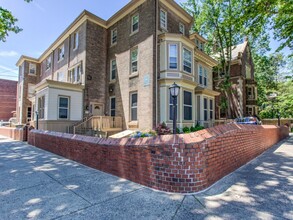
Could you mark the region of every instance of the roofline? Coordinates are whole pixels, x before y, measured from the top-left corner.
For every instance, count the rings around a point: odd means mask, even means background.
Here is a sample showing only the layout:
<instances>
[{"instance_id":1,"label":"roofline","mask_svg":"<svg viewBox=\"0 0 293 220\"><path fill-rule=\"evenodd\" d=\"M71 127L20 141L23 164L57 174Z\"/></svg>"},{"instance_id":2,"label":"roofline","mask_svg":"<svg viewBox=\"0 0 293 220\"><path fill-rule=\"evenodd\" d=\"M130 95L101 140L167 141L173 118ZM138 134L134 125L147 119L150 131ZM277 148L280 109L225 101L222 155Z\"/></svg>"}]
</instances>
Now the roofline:
<instances>
[{"instance_id":1,"label":"roofline","mask_svg":"<svg viewBox=\"0 0 293 220\"><path fill-rule=\"evenodd\" d=\"M205 43L208 42L207 39L202 36L196 32L195 32L190 35L190 39L193 39L193 37L197 37L198 38Z\"/></svg>"},{"instance_id":2,"label":"roofline","mask_svg":"<svg viewBox=\"0 0 293 220\"><path fill-rule=\"evenodd\" d=\"M59 36L41 55L38 59L22 55L16 64L18 67L25 60L36 62L41 62L54 50L58 47L62 40L65 36L69 35L75 31L84 22L89 20L107 29L124 17L131 11L146 1L147 0L131 0L130 2L112 16L107 21L101 18L86 10L82 11L82 12ZM178 17L179 16L187 22L190 23L193 21L193 17L190 15L180 6L173 0L158 0L160 1L169 8L175 12L179 12Z\"/></svg>"}]
</instances>

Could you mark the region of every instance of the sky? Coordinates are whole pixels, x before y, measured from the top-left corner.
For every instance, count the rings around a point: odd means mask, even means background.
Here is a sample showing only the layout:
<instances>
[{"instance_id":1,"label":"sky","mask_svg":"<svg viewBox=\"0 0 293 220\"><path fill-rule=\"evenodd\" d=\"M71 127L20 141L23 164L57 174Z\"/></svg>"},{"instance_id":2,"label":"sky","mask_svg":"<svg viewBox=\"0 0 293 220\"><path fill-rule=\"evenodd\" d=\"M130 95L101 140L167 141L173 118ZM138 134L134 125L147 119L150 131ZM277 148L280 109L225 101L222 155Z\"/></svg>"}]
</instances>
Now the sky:
<instances>
[{"instance_id":1,"label":"sky","mask_svg":"<svg viewBox=\"0 0 293 220\"><path fill-rule=\"evenodd\" d=\"M24 55L37 58L47 49L81 12L85 9L106 20L112 16L116 12L129 2L129 0L48 0L33 0L30 4L22 0L0 0L0 6L11 11L14 16L19 19L17 25L24 30L17 34L9 33L6 43L0 42L0 78L13 80L17 80L18 73L18 69L15 64L21 55ZM278 43L273 40L271 46L274 50L277 47ZM186 0L175 0L179 3Z\"/></svg>"}]
</instances>

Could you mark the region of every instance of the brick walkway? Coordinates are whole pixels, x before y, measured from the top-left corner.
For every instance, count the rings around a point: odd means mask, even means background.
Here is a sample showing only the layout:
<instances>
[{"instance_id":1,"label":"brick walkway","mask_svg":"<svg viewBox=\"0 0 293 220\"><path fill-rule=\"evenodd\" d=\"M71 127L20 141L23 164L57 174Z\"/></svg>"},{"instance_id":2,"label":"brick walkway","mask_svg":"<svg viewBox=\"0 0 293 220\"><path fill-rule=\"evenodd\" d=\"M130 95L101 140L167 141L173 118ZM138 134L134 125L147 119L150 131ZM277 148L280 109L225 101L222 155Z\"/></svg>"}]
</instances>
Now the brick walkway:
<instances>
[{"instance_id":1,"label":"brick walkway","mask_svg":"<svg viewBox=\"0 0 293 220\"><path fill-rule=\"evenodd\" d=\"M203 193L192 195L169 194L157 192L126 180L109 175L20 142L12 141L0 136L0 219L110 219L218 219L293 219L293 135L290 138L275 146L245 166L218 182L208 190Z\"/></svg>"}]
</instances>

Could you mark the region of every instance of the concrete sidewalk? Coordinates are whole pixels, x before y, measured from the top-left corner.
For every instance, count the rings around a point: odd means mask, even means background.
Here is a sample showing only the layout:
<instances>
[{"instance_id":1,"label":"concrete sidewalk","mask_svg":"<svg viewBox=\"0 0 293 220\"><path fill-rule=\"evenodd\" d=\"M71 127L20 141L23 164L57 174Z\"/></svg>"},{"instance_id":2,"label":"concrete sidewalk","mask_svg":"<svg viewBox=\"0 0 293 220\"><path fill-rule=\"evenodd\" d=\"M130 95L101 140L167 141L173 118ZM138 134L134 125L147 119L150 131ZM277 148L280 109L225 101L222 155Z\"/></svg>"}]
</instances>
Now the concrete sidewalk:
<instances>
[{"instance_id":1,"label":"concrete sidewalk","mask_svg":"<svg viewBox=\"0 0 293 220\"><path fill-rule=\"evenodd\" d=\"M155 191L129 181L112 176L31 146L20 142L16 142L0 136L0 220L13 219L103 219L198 219L293 219L293 136L272 148L253 161L218 182L208 190L200 194L190 195L169 194Z\"/></svg>"}]
</instances>

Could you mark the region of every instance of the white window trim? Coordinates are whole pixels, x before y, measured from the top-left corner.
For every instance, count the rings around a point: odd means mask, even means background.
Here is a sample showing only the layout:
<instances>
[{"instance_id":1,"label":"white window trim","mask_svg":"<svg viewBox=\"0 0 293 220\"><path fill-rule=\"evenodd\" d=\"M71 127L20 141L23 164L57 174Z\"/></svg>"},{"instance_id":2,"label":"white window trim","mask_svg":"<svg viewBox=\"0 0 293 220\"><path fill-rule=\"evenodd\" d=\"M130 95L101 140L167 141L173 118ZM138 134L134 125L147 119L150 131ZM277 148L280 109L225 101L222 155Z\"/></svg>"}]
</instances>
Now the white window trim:
<instances>
[{"instance_id":1,"label":"white window trim","mask_svg":"<svg viewBox=\"0 0 293 220\"><path fill-rule=\"evenodd\" d=\"M56 80L60 82L66 82L64 81L66 81L64 72L57 72L57 79ZM60 81L59 78L59 77L62 73L63 77L64 78Z\"/></svg>"},{"instance_id":2,"label":"white window trim","mask_svg":"<svg viewBox=\"0 0 293 220\"><path fill-rule=\"evenodd\" d=\"M130 118L129 116L130 121L138 121L138 93L136 90L135 92L131 92L130 95ZM134 108L132 105L132 95L133 95L136 94L137 96L137 104ZM137 119L135 120L132 119L132 109L136 109L135 108L137 109Z\"/></svg>"},{"instance_id":3,"label":"white window trim","mask_svg":"<svg viewBox=\"0 0 293 220\"><path fill-rule=\"evenodd\" d=\"M199 85L203 85L204 80L203 77L203 66L202 65L198 65L198 81ZM202 78L202 83L200 83L200 75ZM202 69L202 71L199 70Z\"/></svg>"},{"instance_id":4,"label":"white window trim","mask_svg":"<svg viewBox=\"0 0 293 220\"><path fill-rule=\"evenodd\" d=\"M111 46L113 46L117 44L117 40L118 34L117 28L115 28L111 30ZM113 43L114 32L116 31L116 41Z\"/></svg>"},{"instance_id":5,"label":"white window trim","mask_svg":"<svg viewBox=\"0 0 293 220\"><path fill-rule=\"evenodd\" d=\"M59 47L58 48L58 62L62 61L64 59L65 55L65 48L64 44ZM63 52L61 56L60 58L60 55L61 53L59 52Z\"/></svg>"},{"instance_id":6,"label":"white window trim","mask_svg":"<svg viewBox=\"0 0 293 220\"><path fill-rule=\"evenodd\" d=\"M49 71L47 70L51 69L52 63L52 59L50 54L49 57L46 58L46 70L44 71ZM50 60L49 65L48 64L48 60Z\"/></svg>"},{"instance_id":7,"label":"white window trim","mask_svg":"<svg viewBox=\"0 0 293 220\"><path fill-rule=\"evenodd\" d=\"M163 29L167 31L168 24L167 19L168 16L166 11L162 9L160 9L160 17L159 15L160 19L160 25L161 29ZM161 18L161 13L162 11L165 15L165 22L163 25Z\"/></svg>"},{"instance_id":8,"label":"white window trim","mask_svg":"<svg viewBox=\"0 0 293 220\"><path fill-rule=\"evenodd\" d=\"M193 70L193 61L192 63L193 59L192 50L184 46L182 48L182 68L183 72L187 73L188 74L192 74ZM188 72L184 70L184 49L188 50L190 52L191 56L190 65L191 65L190 69L191 67L191 72Z\"/></svg>"},{"instance_id":9,"label":"white window trim","mask_svg":"<svg viewBox=\"0 0 293 220\"><path fill-rule=\"evenodd\" d=\"M29 63L29 75L34 76L36 76L37 66L35 63ZM31 69L34 69L34 73L31 73ZM31 68L32 65L34 68Z\"/></svg>"},{"instance_id":10,"label":"white window trim","mask_svg":"<svg viewBox=\"0 0 293 220\"><path fill-rule=\"evenodd\" d=\"M70 97L66 96L59 95L58 98L58 104L57 109L58 107L57 111L58 115L58 120L69 120L70 118ZM64 98L68 99L68 107L66 108L64 107L60 107L60 98ZM67 109L67 118L60 118L60 111L59 113L60 108L63 109Z\"/></svg>"},{"instance_id":11,"label":"white window trim","mask_svg":"<svg viewBox=\"0 0 293 220\"><path fill-rule=\"evenodd\" d=\"M138 74L139 62L138 64L139 56L139 50L137 46L133 48L132 48L130 52L130 75L134 75ZM137 50L137 57L136 61L132 61L132 52L134 51ZM133 70L132 65L134 62L137 62L137 71L132 72L134 71L132 71L132 68Z\"/></svg>"},{"instance_id":12,"label":"white window trim","mask_svg":"<svg viewBox=\"0 0 293 220\"><path fill-rule=\"evenodd\" d=\"M179 64L179 49L178 51L179 45L176 43L169 43L168 46L168 69L171 70L178 70ZM176 69L170 68L170 47L175 45L176 46L177 54L177 58L176 56L177 60L177 67Z\"/></svg>"},{"instance_id":13,"label":"white window trim","mask_svg":"<svg viewBox=\"0 0 293 220\"><path fill-rule=\"evenodd\" d=\"M79 32L77 31L73 33L73 47L74 45L73 50L73 51L77 49L79 45Z\"/></svg>"},{"instance_id":14,"label":"white window trim","mask_svg":"<svg viewBox=\"0 0 293 220\"><path fill-rule=\"evenodd\" d=\"M41 120L45 119L45 108L46 96L44 95L39 97L38 98L38 107L37 105L38 109L38 118ZM41 106L40 102L41 98L42 100L43 105ZM40 113L41 111L43 114L42 116Z\"/></svg>"},{"instance_id":15,"label":"white window trim","mask_svg":"<svg viewBox=\"0 0 293 220\"><path fill-rule=\"evenodd\" d=\"M116 59L111 59L110 62L110 81L115 81L117 77L117 63ZM116 68L115 77L113 80L112 76L113 66L112 64L114 60L116 63Z\"/></svg>"},{"instance_id":16,"label":"white window trim","mask_svg":"<svg viewBox=\"0 0 293 220\"><path fill-rule=\"evenodd\" d=\"M204 121L208 121L209 119L209 98L207 97L203 97L203 113L207 112L207 119L205 120L205 114L204 113L203 115L203 121ZM207 100L207 104L205 109L205 107L205 100Z\"/></svg>"},{"instance_id":17,"label":"white window trim","mask_svg":"<svg viewBox=\"0 0 293 220\"><path fill-rule=\"evenodd\" d=\"M215 107L214 99L211 99L210 97L209 101L208 105L209 103L209 118L210 120L214 120L215 116L214 118L214 105ZM211 100L213 104L212 105L213 105L211 109L210 103L211 104ZM211 115L211 111L212 113L212 118L210 117Z\"/></svg>"},{"instance_id":18,"label":"white window trim","mask_svg":"<svg viewBox=\"0 0 293 220\"><path fill-rule=\"evenodd\" d=\"M83 75L82 63L78 63L80 64L76 65L68 70L68 73L67 82L74 84L77 84L82 83L82 73ZM78 82L77 79L78 74L77 71L79 66L80 68L80 78ZM73 69L74 71L75 81L72 81L71 72Z\"/></svg>"},{"instance_id":19,"label":"white window trim","mask_svg":"<svg viewBox=\"0 0 293 220\"><path fill-rule=\"evenodd\" d=\"M184 24L180 22L179 25L179 32L184 35L185 35L185 25ZM183 34L181 31L181 27L183 30Z\"/></svg>"},{"instance_id":20,"label":"white window trim","mask_svg":"<svg viewBox=\"0 0 293 220\"><path fill-rule=\"evenodd\" d=\"M109 108L110 112L109 110L109 116L111 117L115 117L116 116L116 96L110 96L109 99L110 99ZM115 109L112 109L111 103L112 103L112 99L114 98L115 100ZM115 115L113 116L111 116L111 114L112 110L115 110Z\"/></svg>"},{"instance_id":21,"label":"white window trim","mask_svg":"<svg viewBox=\"0 0 293 220\"><path fill-rule=\"evenodd\" d=\"M193 119L193 113L192 115L193 111L193 96L192 92L187 90L183 90L183 120L186 121L192 121ZM184 92L187 92L191 94L191 105L188 105L184 103L185 99L184 101ZM191 107L191 119L185 119L184 111L184 107Z\"/></svg>"},{"instance_id":22,"label":"white window trim","mask_svg":"<svg viewBox=\"0 0 293 220\"><path fill-rule=\"evenodd\" d=\"M208 70L205 68L203 68L203 86L206 87L208 86ZM205 83L206 80L206 85Z\"/></svg>"},{"instance_id":23,"label":"white window trim","mask_svg":"<svg viewBox=\"0 0 293 220\"><path fill-rule=\"evenodd\" d=\"M137 13L131 16L131 35L136 34L138 31L139 33L139 27L140 29L139 25L140 27L139 22L140 18L139 13ZM133 30L133 27L134 23L133 22L133 18L136 16L138 16L138 24L137 22L138 27L137 30Z\"/></svg>"}]
</instances>

